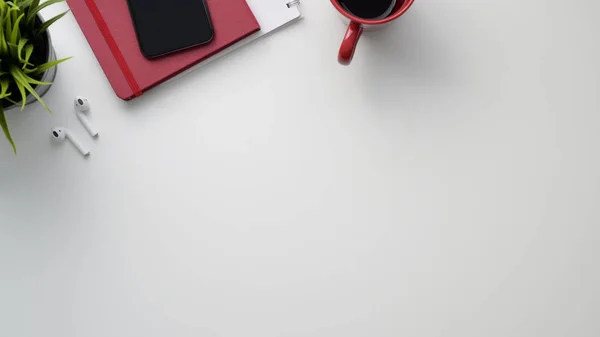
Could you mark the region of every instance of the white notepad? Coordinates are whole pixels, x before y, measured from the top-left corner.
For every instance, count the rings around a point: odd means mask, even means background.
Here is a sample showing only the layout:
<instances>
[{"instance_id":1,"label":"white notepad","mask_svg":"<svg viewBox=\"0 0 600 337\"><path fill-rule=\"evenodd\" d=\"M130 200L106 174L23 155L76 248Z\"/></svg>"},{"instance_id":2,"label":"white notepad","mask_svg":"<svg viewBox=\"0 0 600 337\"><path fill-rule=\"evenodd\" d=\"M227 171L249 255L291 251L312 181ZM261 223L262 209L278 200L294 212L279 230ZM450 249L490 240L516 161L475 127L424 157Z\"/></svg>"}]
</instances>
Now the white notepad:
<instances>
[{"instance_id":1,"label":"white notepad","mask_svg":"<svg viewBox=\"0 0 600 337\"><path fill-rule=\"evenodd\" d=\"M300 0L246 0L261 28L259 31L201 62L197 65L185 71L175 78L186 75L218 58L222 57L227 54L251 42L261 38L291 23L296 21L302 17L299 7Z\"/></svg>"}]
</instances>

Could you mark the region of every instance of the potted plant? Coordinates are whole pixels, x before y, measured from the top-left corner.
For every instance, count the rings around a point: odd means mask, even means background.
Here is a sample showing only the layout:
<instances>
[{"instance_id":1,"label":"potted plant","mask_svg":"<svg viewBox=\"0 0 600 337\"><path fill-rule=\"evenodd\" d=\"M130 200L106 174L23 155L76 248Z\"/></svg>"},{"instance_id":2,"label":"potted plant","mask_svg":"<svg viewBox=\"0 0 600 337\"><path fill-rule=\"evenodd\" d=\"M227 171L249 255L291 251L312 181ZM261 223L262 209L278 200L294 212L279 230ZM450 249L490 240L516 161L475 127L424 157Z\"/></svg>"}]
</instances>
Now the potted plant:
<instances>
[{"instance_id":1,"label":"potted plant","mask_svg":"<svg viewBox=\"0 0 600 337\"><path fill-rule=\"evenodd\" d=\"M40 4L40 0L0 0L0 125L6 138L16 154L16 148L11 136L6 120L5 111L18 106L23 110L27 104L38 101L50 112L50 110L41 98L49 89L56 74L56 65L68 59L57 60L48 30L50 26L65 15L68 11L58 15L46 21L43 20L39 13L44 8L65 0L49 0Z\"/></svg>"}]
</instances>

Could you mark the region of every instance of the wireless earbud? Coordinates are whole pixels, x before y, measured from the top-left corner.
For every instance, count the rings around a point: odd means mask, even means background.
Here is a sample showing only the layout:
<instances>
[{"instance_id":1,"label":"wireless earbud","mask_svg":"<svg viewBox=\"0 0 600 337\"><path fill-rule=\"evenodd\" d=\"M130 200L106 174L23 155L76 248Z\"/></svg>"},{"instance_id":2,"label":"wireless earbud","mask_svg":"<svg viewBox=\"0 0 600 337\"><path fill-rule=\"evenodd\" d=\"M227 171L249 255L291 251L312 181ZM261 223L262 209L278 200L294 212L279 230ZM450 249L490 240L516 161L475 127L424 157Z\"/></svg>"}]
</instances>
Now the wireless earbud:
<instances>
[{"instance_id":1,"label":"wireless earbud","mask_svg":"<svg viewBox=\"0 0 600 337\"><path fill-rule=\"evenodd\" d=\"M98 134L98 132L87 118L84 112L90 111L91 107L88 99L80 96L77 96L74 101L75 108L77 117L92 137L96 137Z\"/></svg>"},{"instance_id":2,"label":"wireless earbud","mask_svg":"<svg viewBox=\"0 0 600 337\"><path fill-rule=\"evenodd\" d=\"M83 156L88 156L91 152L85 148L73 135L71 131L65 128L59 127L52 129L52 137L60 141L64 141L66 139L70 141L79 151Z\"/></svg>"}]
</instances>

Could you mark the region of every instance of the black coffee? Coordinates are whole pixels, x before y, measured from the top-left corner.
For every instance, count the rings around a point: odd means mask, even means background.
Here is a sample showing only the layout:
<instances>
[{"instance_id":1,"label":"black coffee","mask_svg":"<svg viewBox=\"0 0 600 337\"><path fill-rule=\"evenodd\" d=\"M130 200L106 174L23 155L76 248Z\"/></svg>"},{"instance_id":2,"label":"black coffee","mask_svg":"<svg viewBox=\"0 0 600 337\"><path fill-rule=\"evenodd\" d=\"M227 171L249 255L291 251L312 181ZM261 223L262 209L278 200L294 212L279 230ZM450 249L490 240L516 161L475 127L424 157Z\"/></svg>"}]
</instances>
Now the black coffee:
<instances>
[{"instance_id":1,"label":"black coffee","mask_svg":"<svg viewBox=\"0 0 600 337\"><path fill-rule=\"evenodd\" d=\"M390 15L393 9L396 4L396 0L338 0L340 4L345 10L354 15L360 18L367 19L382 19Z\"/></svg>"}]
</instances>

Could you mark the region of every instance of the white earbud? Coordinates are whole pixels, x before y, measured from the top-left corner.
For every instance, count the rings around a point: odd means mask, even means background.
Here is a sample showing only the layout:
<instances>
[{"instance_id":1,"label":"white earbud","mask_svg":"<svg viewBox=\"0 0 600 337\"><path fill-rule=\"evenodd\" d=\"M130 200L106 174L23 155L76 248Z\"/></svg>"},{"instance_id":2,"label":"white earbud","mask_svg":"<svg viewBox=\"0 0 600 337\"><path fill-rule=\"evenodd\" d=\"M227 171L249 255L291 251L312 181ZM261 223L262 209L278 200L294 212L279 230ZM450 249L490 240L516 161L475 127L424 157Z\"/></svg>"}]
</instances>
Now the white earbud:
<instances>
[{"instance_id":1,"label":"white earbud","mask_svg":"<svg viewBox=\"0 0 600 337\"><path fill-rule=\"evenodd\" d=\"M73 135L71 131L65 128L59 127L52 129L52 136L56 139L60 141L65 141L63 140L68 139L79 151L83 156L88 156L91 152L85 148Z\"/></svg>"},{"instance_id":2,"label":"white earbud","mask_svg":"<svg viewBox=\"0 0 600 337\"><path fill-rule=\"evenodd\" d=\"M77 96L74 101L75 108L77 117L92 137L96 137L98 134L98 132L87 118L84 112L90 111L91 107L88 99L80 96Z\"/></svg>"}]
</instances>

